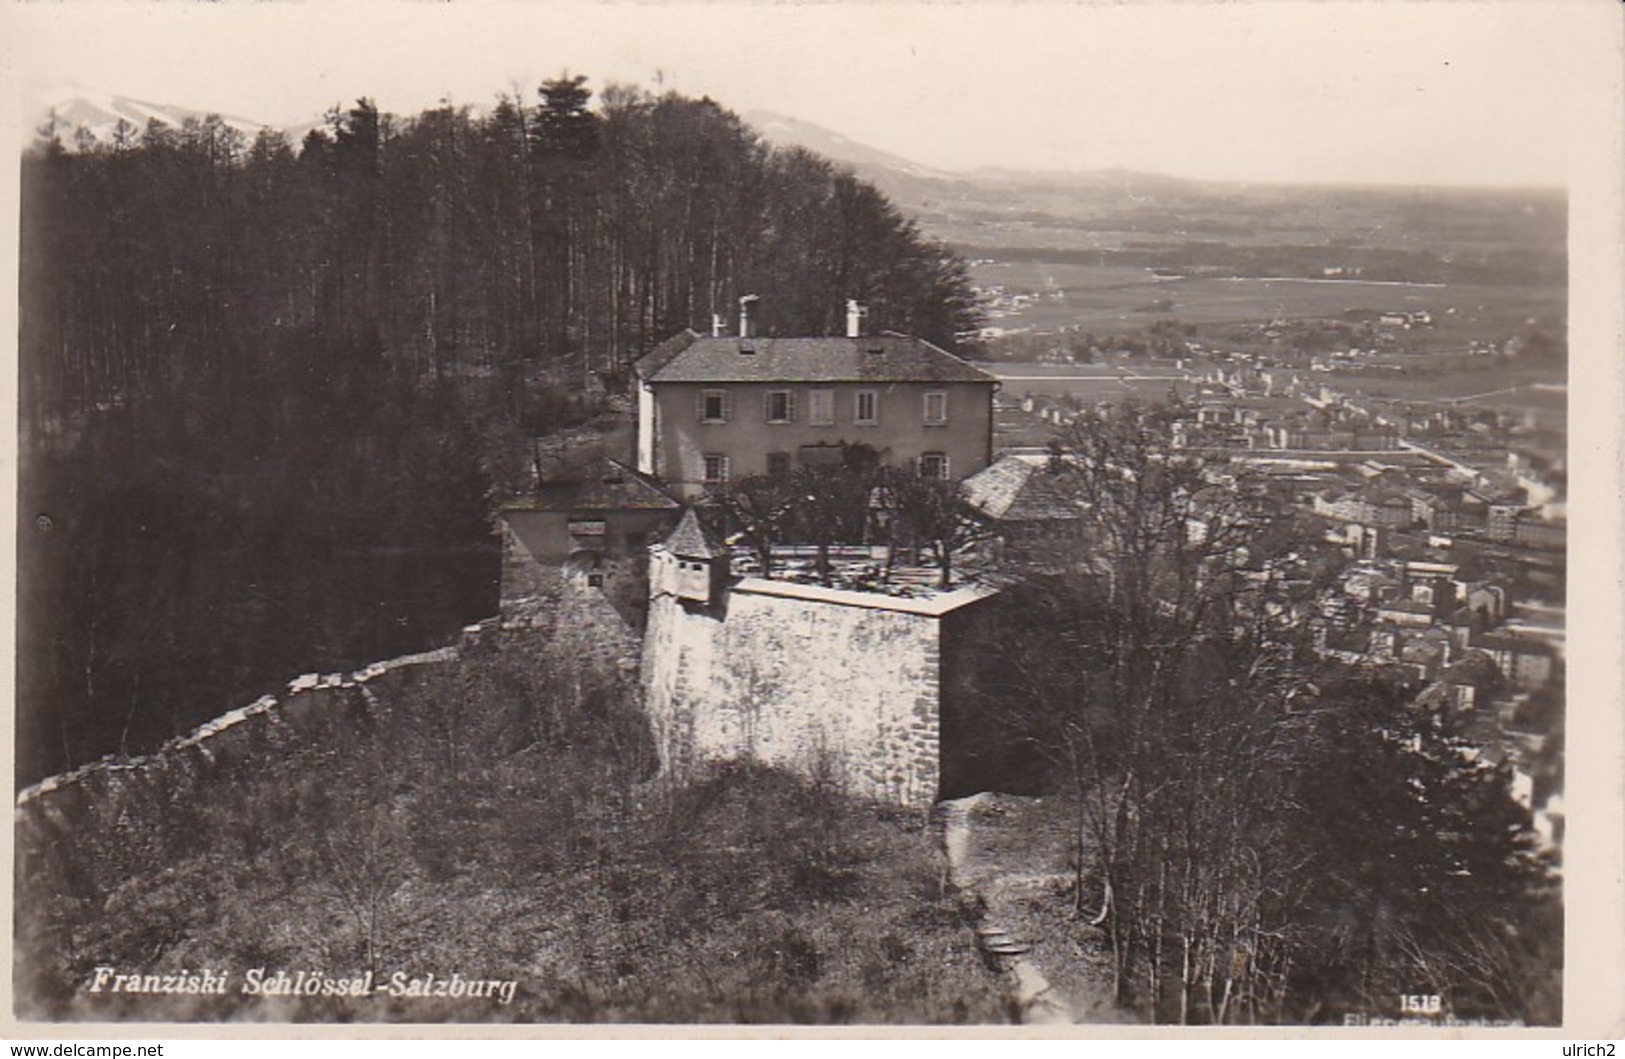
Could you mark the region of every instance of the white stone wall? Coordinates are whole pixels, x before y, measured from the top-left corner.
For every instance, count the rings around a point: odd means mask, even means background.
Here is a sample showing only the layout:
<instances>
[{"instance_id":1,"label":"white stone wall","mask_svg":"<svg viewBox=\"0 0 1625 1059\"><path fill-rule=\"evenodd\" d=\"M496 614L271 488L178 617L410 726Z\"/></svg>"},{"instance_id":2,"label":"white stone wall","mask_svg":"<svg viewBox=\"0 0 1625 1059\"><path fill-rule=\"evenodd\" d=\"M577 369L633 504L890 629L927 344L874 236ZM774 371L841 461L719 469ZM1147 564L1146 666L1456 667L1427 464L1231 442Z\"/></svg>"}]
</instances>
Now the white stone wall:
<instances>
[{"instance_id":1,"label":"white stone wall","mask_svg":"<svg viewBox=\"0 0 1625 1059\"><path fill-rule=\"evenodd\" d=\"M645 640L643 672L647 706L665 769L677 777L707 762L750 759L810 776L827 776L855 795L898 804L924 807L936 801L939 782L941 623L959 606L984 594L970 591L920 602L748 579L731 588L724 606L704 609L657 592L652 602Z\"/></svg>"},{"instance_id":2,"label":"white stone wall","mask_svg":"<svg viewBox=\"0 0 1625 1059\"><path fill-rule=\"evenodd\" d=\"M642 473L652 475L657 473L655 463L655 440L658 432L657 411L653 390L648 384L639 382L638 430L637 469Z\"/></svg>"}]
</instances>

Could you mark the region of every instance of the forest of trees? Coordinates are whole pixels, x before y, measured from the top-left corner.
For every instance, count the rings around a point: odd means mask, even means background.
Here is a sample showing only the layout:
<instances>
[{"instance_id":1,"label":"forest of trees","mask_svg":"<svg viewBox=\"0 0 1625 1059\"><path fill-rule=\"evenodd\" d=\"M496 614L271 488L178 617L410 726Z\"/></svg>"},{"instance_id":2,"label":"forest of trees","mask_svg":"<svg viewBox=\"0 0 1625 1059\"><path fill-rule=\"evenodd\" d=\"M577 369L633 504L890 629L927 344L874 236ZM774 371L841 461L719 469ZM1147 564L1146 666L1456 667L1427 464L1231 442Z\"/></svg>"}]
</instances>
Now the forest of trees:
<instances>
[{"instance_id":1,"label":"forest of trees","mask_svg":"<svg viewBox=\"0 0 1625 1059\"><path fill-rule=\"evenodd\" d=\"M849 296L868 303L873 323L951 345L977 318L963 262L925 239L876 189L803 150L773 150L717 103L611 87L595 100L582 77L564 77L478 113L451 104L400 119L362 99L295 144L271 130L249 141L217 118L115 130L109 143L49 124L23 160L20 345L21 480L18 783L109 752L134 752L306 670L336 668L439 641L494 609L497 556L487 517L524 479L526 440L588 421L626 382L628 365L653 343L686 326L704 328L746 293L760 294L766 332L834 333Z\"/></svg>"}]
</instances>

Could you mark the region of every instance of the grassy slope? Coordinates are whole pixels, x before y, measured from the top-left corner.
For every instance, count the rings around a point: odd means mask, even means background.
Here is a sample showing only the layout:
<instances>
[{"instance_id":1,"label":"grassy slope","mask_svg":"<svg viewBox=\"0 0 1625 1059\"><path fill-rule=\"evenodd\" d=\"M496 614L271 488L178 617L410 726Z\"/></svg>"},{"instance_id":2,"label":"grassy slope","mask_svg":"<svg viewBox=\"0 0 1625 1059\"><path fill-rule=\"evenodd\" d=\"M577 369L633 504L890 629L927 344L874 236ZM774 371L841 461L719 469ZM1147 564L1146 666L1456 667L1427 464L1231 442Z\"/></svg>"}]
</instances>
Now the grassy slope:
<instances>
[{"instance_id":1,"label":"grassy slope","mask_svg":"<svg viewBox=\"0 0 1625 1059\"><path fill-rule=\"evenodd\" d=\"M532 649L490 652L433 670L391 693L367 725L336 717L294 749L123 801L58 832L22 832L18 856L17 1014L38 1019L441 1021L987 1022L1002 1017L996 980L976 963L959 906L943 888L936 845L923 818L845 801L817 785L760 770L735 770L683 791L648 783L649 738L621 678L602 672L562 681L561 659ZM259 999L237 994L245 970L258 967L348 976L366 970L519 980L514 1002L435 999ZM219 997L112 997L83 989L99 964L142 973L230 969L232 993Z\"/></svg>"}]
</instances>

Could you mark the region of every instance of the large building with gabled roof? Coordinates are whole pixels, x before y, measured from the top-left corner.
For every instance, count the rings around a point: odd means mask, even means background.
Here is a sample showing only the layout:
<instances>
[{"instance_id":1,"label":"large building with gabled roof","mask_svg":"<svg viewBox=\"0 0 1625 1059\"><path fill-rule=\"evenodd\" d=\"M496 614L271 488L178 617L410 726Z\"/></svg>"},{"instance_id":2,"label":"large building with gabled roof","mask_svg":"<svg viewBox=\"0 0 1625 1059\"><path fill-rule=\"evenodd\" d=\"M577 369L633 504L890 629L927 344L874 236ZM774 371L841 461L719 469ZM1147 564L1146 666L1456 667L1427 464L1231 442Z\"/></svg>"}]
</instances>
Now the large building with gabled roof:
<instances>
[{"instance_id":1,"label":"large building with gabled roof","mask_svg":"<svg viewBox=\"0 0 1625 1059\"><path fill-rule=\"evenodd\" d=\"M855 322L844 336L778 338L754 336L746 315L739 336L703 336L687 329L653 349L635 364L639 389L638 470L656 477L678 494L688 498L751 475L786 474L796 468L839 459L844 446L859 444L872 448L887 465L911 467L923 475L958 480L985 468L991 461L995 376L924 340L899 334L863 335Z\"/></svg>"}]
</instances>

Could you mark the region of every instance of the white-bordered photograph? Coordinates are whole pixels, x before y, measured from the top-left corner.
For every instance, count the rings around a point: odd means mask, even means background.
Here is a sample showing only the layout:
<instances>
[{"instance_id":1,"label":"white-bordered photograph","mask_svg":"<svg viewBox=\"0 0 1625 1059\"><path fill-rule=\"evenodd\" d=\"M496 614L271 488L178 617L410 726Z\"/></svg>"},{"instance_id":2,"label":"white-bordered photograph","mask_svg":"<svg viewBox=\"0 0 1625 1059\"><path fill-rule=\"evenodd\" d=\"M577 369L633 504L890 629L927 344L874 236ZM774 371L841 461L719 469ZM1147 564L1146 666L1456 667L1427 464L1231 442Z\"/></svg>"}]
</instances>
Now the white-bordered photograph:
<instances>
[{"instance_id":1,"label":"white-bordered photograph","mask_svg":"<svg viewBox=\"0 0 1625 1059\"><path fill-rule=\"evenodd\" d=\"M10 1019L15 1026L365 1027L1038 1027L1045 1033L1256 1028L1328 1032L1620 1031L1622 958L1619 647L1619 11L1589 4L722 4L18 5L3 12L16 206L7 537L14 545Z\"/></svg>"}]
</instances>

